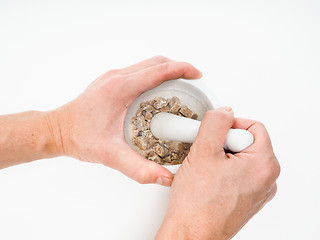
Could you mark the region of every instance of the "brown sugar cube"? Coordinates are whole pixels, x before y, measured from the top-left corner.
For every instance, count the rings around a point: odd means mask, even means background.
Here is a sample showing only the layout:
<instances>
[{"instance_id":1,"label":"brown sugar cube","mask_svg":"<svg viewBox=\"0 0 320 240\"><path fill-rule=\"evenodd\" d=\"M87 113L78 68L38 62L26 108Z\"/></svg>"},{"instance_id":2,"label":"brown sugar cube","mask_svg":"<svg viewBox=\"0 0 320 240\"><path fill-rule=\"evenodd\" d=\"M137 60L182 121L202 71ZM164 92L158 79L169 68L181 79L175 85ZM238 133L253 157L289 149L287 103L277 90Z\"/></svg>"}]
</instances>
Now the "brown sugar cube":
<instances>
[{"instance_id":1,"label":"brown sugar cube","mask_svg":"<svg viewBox=\"0 0 320 240\"><path fill-rule=\"evenodd\" d=\"M168 152L168 150L159 144L157 144L159 143L155 144L153 148L154 152L160 156L160 157L164 157Z\"/></svg>"},{"instance_id":2,"label":"brown sugar cube","mask_svg":"<svg viewBox=\"0 0 320 240\"><path fill-rule=\"evenodd\" d=\"M146 150L147 146L146 139L144 136L138 136L140 137L135 138L134 142L135 144L138 148L138 149L142 150Z\"/></svg>"},{"instance_id":3,"label":"brown sugar cube","mask_svg":"<svg viewBox=\"0 0 320 240\"><path fill-rule=\"evenodd\" d=\"M138 117L143 113L143 111L140 107L136 114L137 118Z\"/></svg>"},{"instance_id":4,"label":"brown sugar cube","mask_svg":"<svg viewBox=\"0 0 320 240\"><path fill-rule=\"evenodd\" d=\"M148 104L145 102L141 102L140 104L140 108L143 108L147 106Z\"/></svg>"},{"instance_id":5,"label":"brown sugar cube","mask_svg":"<svg viewBox=\"0 0 320 240\"><path fill-rule=\"evenodd\" d=\"M137 115L139 116L133 117L132 122L134 125L137 125L143 122L144 122L144 116L142 115Z\"/></svg>"},{"instance_id":6,"label":"brown sugar cube","mask_svg":"<svg viewBox=\"0 0 320 240\"><path fill-rule=\"evenodd\" d=\"M167 141L165 140L163 140L159 139L159 143L163 145L165 145Z\"/></svg>"},{"instance_id":7,"label":"brown sugar cube","mask_svg":"<svg viewBox=\"0 0 320 240\"><path fill-rule=\"evenodd\" d=\"M185 156L186 155L182 152L180 152L176 155L178 155L177 160L184 160Z\"/></svg>"},{"instance_id":8,"label":"brown sugar cube","mask_svg":"<svg viewBox=\"0 0 320 240\"><path fill-rule=\"evenodd\" d=\"M141 136L143 136L147 138L149 138L153 137L153 135L150 130L144 130L146 131L141 131Z\"/></svg>"},{"instance_id":9,"label":"brown sugar cube","mask_svg":"<svg viewBox=\"0 0 320 240\"><path fill-rule=\"evenodd\" d=\"M189 154L190 150L190 148L185 150L186 156Z\"/></svg>"},{"instance_id":10,"label":"brown sugar cube","mask_svg":"<svg viewBox=\"0 0 320 240\"><path fill-rule=\"evenodd\" d=\"M166 157L162 159L163 163L164 164L169 163L170 164L172 160L171 160L170 156L166 156Z\"/></svg>"},{"instance_id":11,"label":"brown sugar cube","mask_svg":"<svg viewBox=\"0 0 320 240\"><path fill-rule=\"evenodd\" d=\"M153 116L151 112L146 112L145 115L145 120L150 122Z\"/></svg>"},{"instance_id":12,"label":"brown sugar cube","mask_svg":"<svg viewBox=\"0 0 320 240\"><path fill-rule=\"evenodd\" d=\"M179 152L181 148L180 145L181 143L180 142L176 142L172 141L171 143L170 141L170 150L174 152Z\"/></svg>"},{"instance_id":13,"label":"brown sugar cube","mask_svg":"<svg viewBox=\"0 0 320 240\"><path fill-rule=\"evenodd\" d=\"M161 163L162 161L160 160L162 160L155 152L151 151L149 154L148 158L147 156L148 159L157 163Z\"/></svg>"},{"instance_id":14,"label":"brown sugar cube","mask_svg":"<svg viewBox=\"0 0 320 240\"><path fill-rule=\"evenodd\" d=\"M185 145L186 146L184 143L180 143L178 147L179 149L178 153L179 152L184 152L186 149Z\"/></svg>"},{"instance_id":15,"label":"brown sugar cube","mask_svg":"<svg viewBox=\"0 0 320 240\"><path fill-rule=\"evenodd\" d=\"M170 165L177 165L182 163L182 161L180 160L174 160L172 161L171 161Z\"/></svg>"},{"instance_id":16,"label":"brown sugar cube","mask_svg":"<svg viewBox=\"0 0 320 240\"><path fill-rule=\"evenodd\" d=\"M137 126L137 128L139 131L143 131L147 130L147 127L145 121L141 123L140 122Z\"/></svg>"},{"instance_id":17,"label":"brown sugar cube","mask_svg":"<svg viewBox=\"0 0 320 240\"><path fill-rule=\"evenodd\" d=\"M160 109L154 109L152 112L153 116L160 112Z\"/></svg>"},{"instance_id":18,"label":"brown sugar cube","mask_svg":"<svg viewBox=\"0 0 320 240\"><path fill-rule=\"evenodd\" d=\"M166 99L165 99L161 97L157 97L156 96L155 101L153 104L154 108L159 109L167 105L167 103Z\"/></svg>"},{"instance_id":19,"label":"brown sugar cube","mask_svg":"<svg viewBox=\"0 0 320 240\"><path fill-rule=\"evenodd\" d=\"M195 113L194 112L191 118L196 120L198 117L199 116Z\"/></svg>"},{"instance_id":20,"label":"brown sugar cube","mask_svg":"<svg viewBox=\"0 0 320 240\"><path fill-rule=\"evenodd\" d=\"M181 104L179 98L175 97L173 97L169 102L168 104L169 108L169 112L172 113L177 113L179 110L181 106Z\"/></svg>"},{"instance_id":21,"label":"brown sugar cube","mask_svg":"<svg viewBox=\"0 0 320 240\"><path fill-rule=\"evenodd\" d=\"M165 147L170 150L170 141L166 141L163 143L164 147Z\"/></svg>"},{"instance_id":22,"label":"brown sugar cube","mask_svg":"<svg viewBox=\"0 0 320 240\"><path fill-rule=\"evenodd\" d=\"M153 149L153 147L156 143L155 138L153 137L149 138L146 138L146 149Z\"/></svg>"},{"instance_id":23,"label":"brown sugar cube","mask_svg":"<svg viewBox=\"0 0 320 240\"><path fill-rule=\"evenodd\" d=\"M153 106L154 103L156 98L154 98L145 102L148 106L149 105Z\"/></svg>"},{"instance_id":24,"label":"brown sugar cube","mask_svg":"<svg viewBox=\"0 0 320 240\"><path fill-rule=\"evenodd\" d=\"M178 154L176 153L171 153L171 155L170 156L172 161L175 160L179 159L178 158Z\"/></svg>"},{"instance_id":25,"label":"brown sugar cube","mask_svg":"<svg viewBox=\"0 0 320 240\"><path fill-rule=\"evenodd\" d=\"M136 126L137 118L138 117L134 116L131 121L131 123L134 125L132 126Z\"/></svg>"},{"instance_id":26,"label":"brown sugar cube","mask_svg":"<svg viewBox=\"0 0 320 240\"><path fill-rule=\"evenodd\" d=\"M189 149L190 149L191 145L190 143L180 143L179 146L179 150L182 151Z\"/></svg>"},{"instance_id":27,"label":"brown sugar cube","mask_svg":"<svg viewBox=\"0 0 320 240\"><path fill-rule=\"evenodd\" d=\"M132 130L133 136L138 136L139 134L139 130L138 129L134 129Z\"/></svg>"},{"instance_id":28,"label":"brown sugar cube","mask_svg":"<svg viewBox=\"0 0 320 240\"><path fill-rule=\"evenodd\" d=\"M185 117L190 118L192 117L193 113L193 111L189 108L185 106L184 106L182 107L181 107L179 111L181 111L179 112L185 116Z\"/></svg>"},{"instance_id":29,"label":"brown sugar cube","mask_svg":"<svg viewBox=\"0 0 320 240\"><path fill-rule=\"evenodd\" d=\"M145 121L144 125L148 131L149 128L150 130L150 126L151 122L149 121Z\"/></svg>"},{"instance_id":30,"label":"brown sugar cube","mask_svg":"<svg viewBox=\"0 0 320 240\"><path fill-rule=\"evenodd\" d=\"M186 151L182 151L178 153L178 158L182 160L184 160L188 154L188 151L184 150Z\"/></svg>"},{"instance_id":31,"label":"brown sugar cube","mask_svg":"<svg viewBox=\"0 0 320 240\"><path fill-rule=\"evenodd\" d=\"M169 107L167 106L165 106L159 109L161 110L159 111L164 112L169 112Z\"/></svg>"},{"instance_id":32,"label":"brown sugar cube","mask_svg":"<svg viewBox=\"0 0 320 240\"><path fill-rule=\"evenodd\" d=\"M132 122L135 127L135 129L138 129L139 131L143 131L147 129L146 123L145 119L143 115L138 115L140 116L134 117Z\"/></svg>"},{"instance_id":33,"label":"brown sugar cube","mask_svg":"<svg viewBox=\"0 0 320 240\"><path fill-rule=\"evenodd\" d=\"M145 112L150 112L155 108L151 105L147 105L143 107L142 110L147 111Z\"/></svg>"}]
</instances>

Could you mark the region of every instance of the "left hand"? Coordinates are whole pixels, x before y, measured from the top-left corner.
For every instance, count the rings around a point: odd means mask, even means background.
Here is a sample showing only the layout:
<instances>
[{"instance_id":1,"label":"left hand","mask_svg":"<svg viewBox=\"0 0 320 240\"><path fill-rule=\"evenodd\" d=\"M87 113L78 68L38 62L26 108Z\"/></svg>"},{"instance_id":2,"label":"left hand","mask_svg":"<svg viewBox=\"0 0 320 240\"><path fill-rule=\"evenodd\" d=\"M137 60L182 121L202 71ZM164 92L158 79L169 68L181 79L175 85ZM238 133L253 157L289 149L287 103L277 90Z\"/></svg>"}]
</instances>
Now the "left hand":
<instances>
[{"instance_id":1,"label":"left hand","mask_svg":"<svg viewBox=\"0 0 320 240\"><path fill-rule=\"evenodd\" d=\"M124 134L124 121L127 110L131 103L141 94L146 91L159 85L165 81L179 78L192 79L196 79L201 77L201 73L189 63L173 61L163 57L159 56L141 62L123 69L112 70L104 74L94 81L78 98L55 110L48 113L48 120L55 143L55 151L60 155L67 155L84 161L104 164L121 172L140 183L158 183L166 186L170 186L172 182L173 176L167 169L160 165L144 158L130 148L125 139Z\"/></svg>"}]
</instances>

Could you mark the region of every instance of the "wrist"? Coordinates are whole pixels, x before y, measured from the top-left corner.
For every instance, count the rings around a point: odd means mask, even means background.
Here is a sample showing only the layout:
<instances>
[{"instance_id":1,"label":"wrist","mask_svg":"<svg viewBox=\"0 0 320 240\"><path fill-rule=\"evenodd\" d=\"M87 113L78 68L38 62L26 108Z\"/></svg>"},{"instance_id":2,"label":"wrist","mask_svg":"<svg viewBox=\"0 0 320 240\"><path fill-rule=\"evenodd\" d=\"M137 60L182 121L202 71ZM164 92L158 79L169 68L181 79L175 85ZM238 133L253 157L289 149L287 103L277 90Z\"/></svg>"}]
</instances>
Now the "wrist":
<instances>
[{"instance_id":1,"label":"wrist","mask_svg":"<svg viewBox=\"0 0 320 240\"><path fill-rule=\"evenodd\" d=\"M61 106L63 107L44 113L46 114L45 119L46 124L49 137L49 142L48 154L55 156L71 156L70 137L70 125L67 116L63 113L65 112L67 107L65 106Z\"/></svg>"},{"instance_id":2,"label":"wrist","mask_svg":"<svg viewBox=\"0 0 320 240\"><path fill-rule=\"evenodd\" d=\"M167 214L156 236L155 240L161 240L163 239L170 240L172 239L177 240L226 240L231 239L227 235L223 233L223 229L217 224L213 226L204 220L206 219L204 216L184 217L177 215L176 216L172 215L171 216Z\"/></svg>"},{"instance_id":3,"label":"wrist","mask_svg":"<svg viewBox=\"0 0 320 240\"><path fill-rule=\"evenodd\" d=\"M3 168L18 164L30 162L40 159L53 157L57 155L50 131L48 131L47 116L46 112L33 111L23 112L23 113L0 116L0 126L2 130L0 138L0 168Z\"/></svg>"},{"instance_id":4,"label":"wrist","mask_svg":"<svg viewBox=\"0 0 320 240\"><path fill-rule=\"evenodd\" d=\"M184 225L180 224L176 221L172 220L165 218L165 219L162 224L156 235L155 240L189 240L194 239L189 232L188 229L186 229Z\"/></svg>"}]
</instances>

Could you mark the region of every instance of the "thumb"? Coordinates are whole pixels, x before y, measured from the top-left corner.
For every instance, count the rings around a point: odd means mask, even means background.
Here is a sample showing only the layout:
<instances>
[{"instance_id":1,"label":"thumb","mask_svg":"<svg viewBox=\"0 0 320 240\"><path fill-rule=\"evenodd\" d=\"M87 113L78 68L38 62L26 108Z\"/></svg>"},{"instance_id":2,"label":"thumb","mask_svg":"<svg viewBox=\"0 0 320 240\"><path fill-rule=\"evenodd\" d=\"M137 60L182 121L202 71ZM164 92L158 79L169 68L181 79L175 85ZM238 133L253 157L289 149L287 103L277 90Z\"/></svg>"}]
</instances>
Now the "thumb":
<instances>
[{"instance_id":1,"label":"thumb","mask_svg":"<svg viewBox=\"0 0 320 240\"><path fill-rule=\"evenodd\" d=\"M171 186L173 179L173 174L168 170L159 164L156 163L143 157L128 146L128 150L127 148L126 151L119 151L118 154L117 166L113 166L113 167L134 180L142 184L153 183L159 184L165 186Z\"/></svg>"},{"instance_id":2,"label":"thumb","mask_svg":"<svg viewBox=\"0 0 320 240\"><path fill-rule=\"evenodd\" d=\"M206 150L205 152L213 153L224 152L224 145L229 129L233 126L234 115L232 109L229 107L222 107L216 110L211 110L207 112L202 120L200 128L196 139L194 144L197 144L197 148L201 150L201 148Z\"/></svg>"}]
</instances>

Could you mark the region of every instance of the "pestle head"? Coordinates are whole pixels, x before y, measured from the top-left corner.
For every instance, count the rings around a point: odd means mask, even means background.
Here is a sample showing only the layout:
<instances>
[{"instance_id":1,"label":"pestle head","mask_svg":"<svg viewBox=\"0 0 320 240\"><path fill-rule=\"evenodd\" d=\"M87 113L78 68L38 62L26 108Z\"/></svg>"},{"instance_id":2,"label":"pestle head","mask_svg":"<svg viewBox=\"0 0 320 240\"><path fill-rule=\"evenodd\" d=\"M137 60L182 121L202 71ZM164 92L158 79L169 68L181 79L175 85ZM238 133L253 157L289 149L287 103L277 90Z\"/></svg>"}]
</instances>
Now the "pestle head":
<instances>
[{"instance_id":1,"label":"pestle head","mask_svg":"<svg viewBox=\"0 0 320 240\"><path fill-rule=\"evenodd\" d=\"M224 145L224 149L228 150L234 153L240 152L248 147L254 142L254 138L252 134L248 131L241 129L230 129L228 132L226 139L226 141Z\"/></svg>"},{"instance_id":2,"label":"pestle head","mask_svg":"<svg viewBox=\"0 0 320 240\"><path fill-rule=\"evenodd\" d=\"M184 117L169 113L165 112L160 112L153 117L151 121L150 128L151 131L154 136L160 139L180 142L193 143L197 135L201 122L196 120Z\"/></svg>"}]
</instances>

